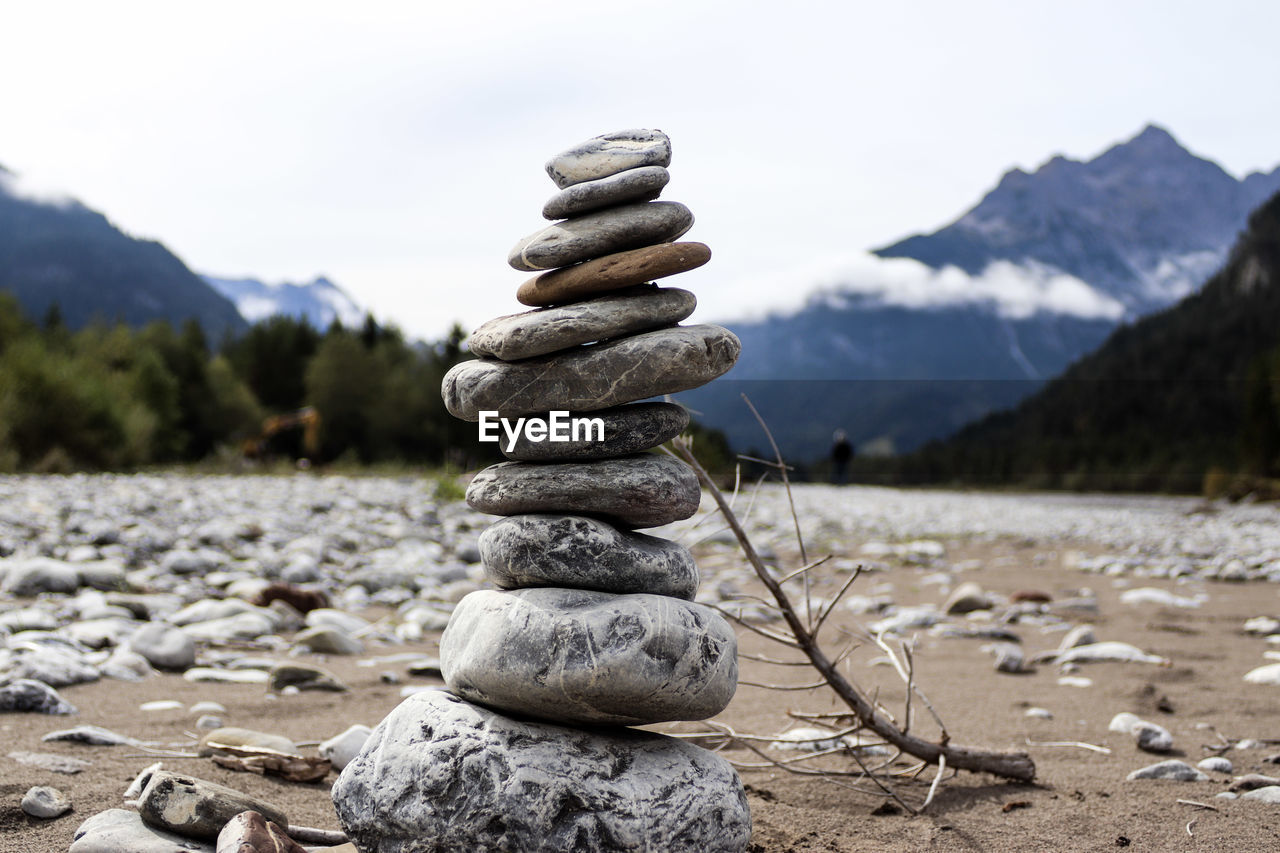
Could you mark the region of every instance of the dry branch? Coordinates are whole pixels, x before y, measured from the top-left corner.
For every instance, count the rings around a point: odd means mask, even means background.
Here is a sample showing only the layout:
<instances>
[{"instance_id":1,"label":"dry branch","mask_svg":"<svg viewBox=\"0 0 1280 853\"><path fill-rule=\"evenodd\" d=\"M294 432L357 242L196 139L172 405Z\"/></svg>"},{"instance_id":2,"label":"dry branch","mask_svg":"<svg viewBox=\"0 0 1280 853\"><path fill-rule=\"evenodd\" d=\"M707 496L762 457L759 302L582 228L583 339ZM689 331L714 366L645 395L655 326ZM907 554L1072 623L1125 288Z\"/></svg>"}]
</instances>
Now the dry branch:
<instances>
[{"instance_id":1,"label":"dry branch","mask_svg":"<svg viewBox=\"0 0 1280 853\"><path fill-rule=\"evenodd\" d=\"M771 632L765 635L802 651L836 694L853 712L862 724L894 747L928 764L991 774L1021 782L1034 781L1036 765L1026 752L997 752L947 743L934 743L909 734L896 726L841 673L819 645L809 627L802 621L784 590L766 567L724 496L681 437L672 442L673 453L691 466L715 501L721 513L733 531L746 558L777 603L793 638L785 639ZM764 632L751 626L758 633Z\"/></svg>"}]
</instances>

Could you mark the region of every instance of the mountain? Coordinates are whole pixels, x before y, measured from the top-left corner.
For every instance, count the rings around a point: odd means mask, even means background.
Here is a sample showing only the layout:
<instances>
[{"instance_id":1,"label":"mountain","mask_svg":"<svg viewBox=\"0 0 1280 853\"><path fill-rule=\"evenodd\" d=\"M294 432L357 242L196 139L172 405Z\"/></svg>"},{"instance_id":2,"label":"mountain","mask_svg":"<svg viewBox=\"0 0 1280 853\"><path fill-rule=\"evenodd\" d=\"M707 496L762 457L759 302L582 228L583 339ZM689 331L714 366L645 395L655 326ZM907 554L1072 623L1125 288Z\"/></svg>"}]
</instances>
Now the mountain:
<instances>
[{"instance_id":1,"label":"mountain","mask_svg":"<svg viewBox=\"0 0 1280 853\"><path fill-rule=\"evenodd\" d=\"M268 284L252 278L227 279L204 275L202 279L225 297L233 301L244 318L253 323L274 315L284 315L305 320L315 329L323 331L336 319L349 328L357 327L363 322L366 312L357 305L346 292L322 275L307 284L283 283Z\"/></svg>"},{"instance_id":2,"label":"mountain","mask_svg":"<svg viewBox=\"0 0 1280 853\"><path fill-rule=\"evenodd\" d=\"M1028 482L1052 487L1198 490L1210 466L1274 474L1280 464L1280 197L1278 193L1250 216L1248 228L1230 254L1229 262L1198 291L1173 307L1117 329L1097 351L1085 357L1014 410L988 416L947 441L931 445L903 464L919 479L933 481L957 478L972 482Z\"/></svg>"},{"instance_id":3,"label":"mountain","mask_svg":"<svg viewBox=\"0 0 1280 853\"><path fill-rule=\"evenodd\" d=\"M763 434L738 395L747 392L790 459L804 461L826 455L834 429L844 428L863 451L906 452L949 434L982 415L1017 403L1103 341L1117 324L1163 308L1195 289L1220 266L1253 207L1280 188L1280 168L1238 180L1212 162L1189 153L1165 130L1152 126L1086 163L1055 156L1033 173L1012 169L975 207L933 234L914 236L874 252L813 293L801 309L756 320L723 322L743 340L743 359L725 378L681 397L705 425L722 429L736 448L764 447Z\"/></svg>"},{"instance_id":4,"label":"mountain","mask_svg":"<svg viewBox=\"0 0 1280 853\"><path fill-rule=\"evenodd\" d=\"M1066 272L1119 299L1135 317L1159 309L1186 295L1220 266L1249 213L1280 188L1280 169L1236 179L1212 161L1192 155L1165 129L1151 124L1131 140L1115 146L1087 163L1057 155L1031 174L1015 168L1006 173L994 189L955 222L931 234L912 236L875 252L880 257L911 257L935 268L951 265L976 275L993 262L1035 263Z\"/></svg>"},{"instance_id":5,"label":"mountain","mask_svg":"<svg viewBox=\"0 0 1280 853\"><path fill-rule=\"evenodd\" d=\"M76 329L98 319L109 323L118 319L136 327L161 318L176 324L194 317L212 339L248 328L231 302L211 288L159 242L130 238L101 215L73 199L45 200L22 194L12 173L0 169L0 290L13 292L26 315L39 320L55 302L67 326Z\"/></svg>"}]
</instances>

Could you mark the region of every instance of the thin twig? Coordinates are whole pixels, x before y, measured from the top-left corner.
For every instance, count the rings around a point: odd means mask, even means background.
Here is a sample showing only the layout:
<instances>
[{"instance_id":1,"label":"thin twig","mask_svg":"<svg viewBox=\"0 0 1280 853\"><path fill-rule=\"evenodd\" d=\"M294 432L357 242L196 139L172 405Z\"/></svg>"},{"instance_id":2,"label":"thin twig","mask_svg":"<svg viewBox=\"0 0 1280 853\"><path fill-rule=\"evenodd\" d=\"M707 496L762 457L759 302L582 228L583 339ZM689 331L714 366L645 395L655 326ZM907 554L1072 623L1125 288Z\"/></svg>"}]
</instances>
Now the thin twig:
<instances>
[{"instance_id":1,"label":"thin twig","mask_svg":"<svg viewBox=\"0 0 1280 853\"><path fill-rule=\"evenodd\" d=\"M1203 809L1211 810L1216 812L1221 810L1218 807L1202 802L1185 799L1177 799L1176 802L1180 804L1184 804L1194 806Z\"/></svg>"},{"instance_id":2,"label":"thin twig","mask_svg":"<svg viewBox=\"0 0 1280 853\"><path fill-rule=\"evenodd\" d=\"M769 428L746 394L742 393L742 398L764 431L776 458L785 490L787 495L802 563L808 563L806 551L800 527L799 518L796 511L786 466L779 448ZM806 603L806 621L812 625L812 618L811 605L809 600L810 588L809 579L806 574L804 587Z\"/></svg>"},{"instance_id":3,"label":"thin twig","mask_svg":"<svg viewBox=\"0 0 1280 853\"><path fill-rule=\"evenodd\" d=\"M778 583L784 583L800 575L824 564L831 559L833 555L826 555L826 556L807 564L796 570L778 579Z\"/></svg>"},{"instance_id":4,"label":"thin twig","mask_svg":"<svg viewBox=\"0 0 1280 853\"><path fill-rule=\"evenodd\" d=\"M860 574L862 568L860 564L853 572L830 602L820 611L818 618L812 629L812 633L817 636L826 620L834 610L838 603Z\"/></svg>"},{"instance_id":5,"label":"thin twig","mask_svg":"<svg viewBox=\"0 0 1280 853\"><path fill-rule=\"evenodd\" d=\"M938 761L938 770L924 802L921 807L922 812L927 808L933 800L946 768L946 758L945 754L940 754Z\"/></svg>"},{"instance_id":6,"label":"thin twig","mask_svg":"<svg viewBox=\"0 0 1280 853\"><path fill-rule=\"evenodd\" d=\"M763 459L743 454L738 454L737 458L741 460L753 462L782 470L795 470L794 466L790 466L773 461Z\"/></svg>"},{"instance_id":7,"label":"thin twig","mask_svg":"<svg viewBox=\"0 0 1280 853\"><path fill-rule=\"evenodd\" d=\"M757 655L739 651L739 658L745 659L767 664L782 666L799 666L808 667L812 665L807 660L803 661L785 661L771 658L761 655Z\"/></svg>"},{"instance_id":8,"label":"thin twig","mask_svg":"<svg viewBox=\"0 0 1280 853\"><path fill-rule=\"evenodd\" d=\"M740 686L744 686L783 691L803 691L817 689L828 686L827 682L823 680L809 684L792 686L761 683L739 679L737 683Z\"/></svg>"},{"instance_id":9,"label":"thin twig","mask_svg":"<svg viewBox=\"0 0 1280 853\"><path fill-rule=\"evenodd\" d=\"M1026 745L1037 747L1077 747L1097 752L1102 754L1111 755L1112 749L1105 747L1078 741L1064 741L1042 742L1033 741L1029 739L1025 739Z\"/></svg>"}]
</instances>

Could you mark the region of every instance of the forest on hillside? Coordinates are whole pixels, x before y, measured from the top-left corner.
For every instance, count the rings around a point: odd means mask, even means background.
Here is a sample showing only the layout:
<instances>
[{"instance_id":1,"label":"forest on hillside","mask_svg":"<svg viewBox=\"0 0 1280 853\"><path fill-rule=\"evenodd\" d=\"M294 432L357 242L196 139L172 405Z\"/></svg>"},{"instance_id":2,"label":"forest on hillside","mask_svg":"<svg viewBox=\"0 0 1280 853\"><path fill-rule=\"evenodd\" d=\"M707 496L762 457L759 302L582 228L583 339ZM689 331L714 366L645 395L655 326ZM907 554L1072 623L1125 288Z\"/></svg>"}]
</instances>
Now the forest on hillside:
<instances>
[{"instance_id":1,"label":"forest on hillside","mask_svg":"<svg viewBox=\"0 0 1280 853\"><path fill-rule=\"evenodd\" d=\"M1225 266L1200 290L1169 309L1117 329L1098 350L1073 364L1065 373L1016 408L988 416L944 441L931 443L915 454L891 459L862 459L857 466L860 480L904 484L956 483L1054 488L1140 491L1215 492L1237 477L1248 486L1280 477L1280 194L1254 212Z\"/></svg>"},{"instance_id":2,"label":"forest on hillside","mask_svg":"<svg viewBox=\"0 0 1280 853\"><path fill-rule=\"evenodd\" d=\"M380 326L370 318L357 330L336 324L321 333L300 320L276 316L214 346L194 320L176 328L164 320L136 329L123 325L91 324L76 332L68 331L56 306L37 324L23 317L12 296L0 292L0 471L68 472L78 470L120 470L243 455L288 459L313 455L318 463L340 460L363 464L395 462L464 467L495 457L491 445L478 445L473 425L455 420L446 413L438 391L445 371L464 358L461 329L434 345L411 344L395 329ZM306 406L319 413L316 448L304 448L305 430L293 427L265 437L264 421L273 414L296 412Z\"/></svg>"}]
</instances>

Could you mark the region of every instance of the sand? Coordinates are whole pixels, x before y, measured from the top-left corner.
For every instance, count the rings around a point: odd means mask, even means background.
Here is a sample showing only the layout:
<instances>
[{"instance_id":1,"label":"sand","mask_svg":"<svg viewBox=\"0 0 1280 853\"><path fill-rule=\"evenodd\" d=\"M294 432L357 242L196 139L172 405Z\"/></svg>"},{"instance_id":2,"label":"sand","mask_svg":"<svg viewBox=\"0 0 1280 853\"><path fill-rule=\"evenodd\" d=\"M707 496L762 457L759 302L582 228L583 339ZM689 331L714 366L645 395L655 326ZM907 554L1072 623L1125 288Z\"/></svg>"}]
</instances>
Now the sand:
<instances>
[{"instance_id":1,"label":"sand","mask_svg":"<svg viewBox=\"0 0 1280 853\"><path fill-rule=\"evenodd\" d=\"M953 743L1000 750L1027 749L1037 764L1036 784L1013 784L982 774L948 774L923 815L884 808L885 798L866 783L798 776L775 769L742 769L754 821L753 851L1064 850L1274 850L1280 848L1280 806L1215 798L1231 781L1217 774L1207 783L1125 782L1128 772L1165 758L1138 751L1131 736L1108 732L1107 723L1119 711L1131 711L1167 727L1175 738L1175 756L1192 763L1221 752L1222 738L1280 738L1280 688L1246 684L1242 674L1263 663L1264 639L1242 634L1245 619L1280 612L1276 585L1264 583L1203 583L1117 579L1077 571L1064 565L1067 552L1101 553L1096 542L1046 545L1013 539L985 542L945 540L949 562L977 561L978 567L961 575L998 594L1037 588L1060 598L1086 585L1098 594L1101 612L1091 619L1101 639L1122 640L1171 660L1170 666L1106 663L1080 667L1091 687L1059 686L1057 667L1043 666L1027 676L996 673L979 639L941 639L922 632L915 657L918 682L943 719ZM123 791L138 771L159 759L171 768L261 796L284 809L294 824L338 829L325 784L297 784L221 769L207 759L158 757L134 748L39 742L44 733L87 722L150 741L189 742L195 718L184 711L141 713L139 704L156 699L216 700L228 707L227 724L263 729L314 743L357 723L373 725L400 701L400 686L380 683L379 673L402 665L359 667L356 658L331 658L321 662L353 688L349 694L309 693L272 698L260 686L196 685L166 674L135 684L106 681L61 690L81 711L78 717L0 714L0 853L66 850L79 823L96 812L121 805ZM772 735L794 724L787 711L839 711L830 691L777 692L744 685L720 720L740 732ZM941 601L928 568L903 566L859 578L852 591L863 594L880 583L892 583L898 603ZM896 715L902 710L903 684L887 667L870 665L880 650L864 645L842 666ZM1208 600L1199 610L1121 605L1116 584L1207 592ZM50 822L28 818L17 803L31 785L54 785L72 797L75 812ZM49 752L90 760L91 768L68 777L23 766L6 757L12 750ZM742 661L743 680L800 684L814 680L809 669ZM1240 773L1280 774L1280 765L1264 761L1280 751L1280 745L1225 752ZM928 768L914 781L897 782L898 796L916 808L923 802L935 770ZM864 618L837 611L822 634L833 647ZM1062 635L1017 625L1028 652L1056 646ZM793 654L752 633L740 631L742 650L779 657ZM1027 746L1028 742L1082 741L1111 750L1109 755L1073 746ZM434 636L426 642L371 652L435 651ZM759 762L757 755L732 747L722 754L738 762ZM815 592L830 594L840 578L821 574ZM1051 710L1052 721L1025 717L1030 705ZM855 767L849 759L831 758L824 766L844 771ZM926 737L937 733L922 713L915 726ZM407 684L439 684L431 679L404 677ZM797 753L766 751L782 759Z\"/></svg>"}]
</instances>

